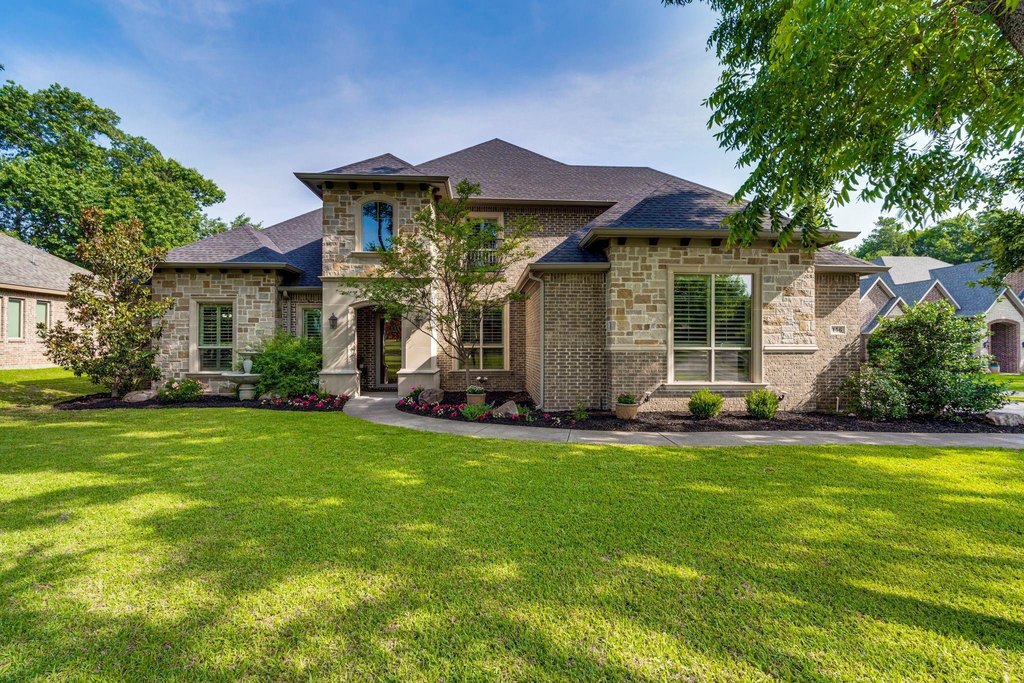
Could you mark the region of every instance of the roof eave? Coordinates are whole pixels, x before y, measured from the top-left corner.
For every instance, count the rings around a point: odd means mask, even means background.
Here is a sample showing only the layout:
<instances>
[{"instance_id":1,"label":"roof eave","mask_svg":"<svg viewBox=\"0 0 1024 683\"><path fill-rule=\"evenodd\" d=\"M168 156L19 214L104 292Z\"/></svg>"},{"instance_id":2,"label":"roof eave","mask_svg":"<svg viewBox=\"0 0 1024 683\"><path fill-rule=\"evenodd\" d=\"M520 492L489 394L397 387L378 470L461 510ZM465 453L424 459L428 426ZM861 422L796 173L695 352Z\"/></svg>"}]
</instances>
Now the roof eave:
<instances>
[{"instance_id":1,"label":"roof eave","mask_svg":"<svg viewBox=\"0 0 1024 683\"><path fill-rule=\"evenodd\" d=\"M416 183L439 184L442 188L443 193L450 197L453 193L448 176L432 175L366 174L313 173L295 172L294 175L315 194L322 199L322 191L317 185L326 182L363 182Z\"/></svg>"},{"instance_id":2,"label":"roof eave","mask_svg":"<svg viewBox=\"0 0 1024 683\"><path fill-rule=\"evenodd\" d=\"M857 265L820 265L815 267L816 272L833 273L852 273L866 275L886 272L888 268L883 266L879 266L874 264L867 264L863 266Z\"/></svg>"},{"instance_id":3,"label":"roof eave","mask_svg":"<svg viewBox=\"0 0 1024 683\"><path fill-rule=\"evenodd\" d=\"M245 269L254 269L277 270L299 274L305 272L294 265L282 262L246 262L230 261L224 262L180 261L165 261L158 264L157 269L181 268Z\"/></svg>"},{"instance_id":4,"label":"roof eave","mask_svg":"<svg viewBox=\"0 0 1024 683\"><path fill-rule=\"evenodd\" d=\"M62 296L67 294L69 290L61 289L45 288L11 282L0 282L0 289L7 289L32 293Z\"/></svg>"},{"instance_id":5,"label":"roof eave","mask_svg":"<svg viewBox=\"0 0 1024 683\"><path fill-rule=\"evenodd\" d=\"M724 228L716 229L645 228L615 227L595 227L589 229L581 241L580 247L585 248L601 239L612 237L628 237L649 238L660 237L695 238L709 238L713 239L728 238L729 230ZM818 245L826 245L852 238L860 233L832 231L822 234ZM774 233L767 231L761 231L759 238L772 241Z\"/></svg>"},{"instance_id":6,"label":"roof eave","mask_svg":"<svg viewBox=\"0 0 1024 683\"><path fill-rule=\"evenodd\" d=\"M588 262L584 263L574 262L566 262L562 263L554 262L546 263L532 263L528 264L519 278L515 286L514 291L519 292L525 287L529 279L530 273L547 272L607 272L610 268L610 263L606 262Z\"/></svg>"}]
</instances>

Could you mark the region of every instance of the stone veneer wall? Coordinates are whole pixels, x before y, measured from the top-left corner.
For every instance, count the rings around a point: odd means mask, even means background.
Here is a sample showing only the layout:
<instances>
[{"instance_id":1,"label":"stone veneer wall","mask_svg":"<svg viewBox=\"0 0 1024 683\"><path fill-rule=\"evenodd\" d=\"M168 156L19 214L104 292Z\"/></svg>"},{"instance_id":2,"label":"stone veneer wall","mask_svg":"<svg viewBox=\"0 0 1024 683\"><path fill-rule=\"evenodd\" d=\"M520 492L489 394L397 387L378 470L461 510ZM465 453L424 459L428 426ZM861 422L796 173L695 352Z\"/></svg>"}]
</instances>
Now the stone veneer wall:
<instances>
[{"instance_id":1,"label":"stone veneer wall","mask_svg":"<svg viewBox=\"0 0 1024 683\"><path fill-rule=\"evenodd\" d=\"M606 308L606 281L604 272L543 273L544 287L544 407L551 410L572 409L580 400L587 408L605 408L609 407L605 346Z\"/></svg>"},{"instance_id":2,"label":"stone veneer wall","mask_svg":"<svg viewBox=\"0 0 1024 683\"><path fill-rule=\"evenodd\" d=\"M163 269L155 273L152 282L153 295L158 298L172 297L174 304L165 317L163 334L159 342L158 365L166 378L193 376L206 383L211 391L225 393L233 390L233 384L216 380L217 373L198 373L198 358L193 352L194 335L198 333L195 317L198 303L233 303L234 341L237 362L237 352L257 343L260 339L273 335L282 324L282 312L279 303L277 288L281 279L276 272L266 269L241 270L189 269L177 273L174 269Z\"/></svg>"},{"instance_id":3,"label":"stone veneer wall","mask_svg":"<svg viewBox=\"0 0 1024 683\"><path fill-rule=\"evenodd\" d=\"M766 353L764 357L764 379L771 387L783 390L787 394L782 406L788 410L836 410L836 397L840 398L840 409L846 407L843 384L848 376L859 368L861 348L859 328L859 280L857 275L849 273L818 273L815 278L817 292L815 310L817 324L815 336L816 352L796 354L784 353ZM845 328L843 332L833 330L833 326Z\"/></svg>"},{"instance_id":4,"label":"stone veneer wall","mask_svg":"<svg viewBox=\"0 0 1024 683\"><path fill-rule=\"evenodd\" d=\"M36 305L38 301L48 302L50 306L50 324L55 324L59 321L66 321L66 297L62 295L49 295L12 289L0 289L0 368L6 369L23 368L52 367L53 363L45 356L45 348L36 330ZM8 302L10 298L23 300L22 319L22 337L15 339L7 339Z\"/></svg>"}]
</instances>

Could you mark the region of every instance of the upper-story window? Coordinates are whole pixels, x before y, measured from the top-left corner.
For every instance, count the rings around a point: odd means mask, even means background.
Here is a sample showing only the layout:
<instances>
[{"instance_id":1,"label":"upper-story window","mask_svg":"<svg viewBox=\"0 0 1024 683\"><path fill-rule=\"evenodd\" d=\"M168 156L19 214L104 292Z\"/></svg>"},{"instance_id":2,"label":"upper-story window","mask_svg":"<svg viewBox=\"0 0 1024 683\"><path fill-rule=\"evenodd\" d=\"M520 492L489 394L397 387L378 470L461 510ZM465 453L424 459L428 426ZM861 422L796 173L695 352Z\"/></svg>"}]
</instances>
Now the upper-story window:
<instances>
[{"instance_id":1,"label":"upper-story window","mask_svg":"<svg viewBox=\"0 0 1024 683\"><path fill-rule=\"evenodd\" d=\"M387 202L377 201L371 201L362 206L362 251L389 250L391 246L393 231L393 206Z\"/></svg>"},{"instance_id":2,"label":"upper-story window","mask_svg":"<svg viewBox=\"0 0 1024 683\"><path fill-rule=\"evenodd\" d=\"M501 237L502 222L502 213L472 213L471 217L475 224L475 230L478 241L475 248L468 254L471 267L489 267L495 264L495 251L499 245Z\"/></svg>"}]
</instances>

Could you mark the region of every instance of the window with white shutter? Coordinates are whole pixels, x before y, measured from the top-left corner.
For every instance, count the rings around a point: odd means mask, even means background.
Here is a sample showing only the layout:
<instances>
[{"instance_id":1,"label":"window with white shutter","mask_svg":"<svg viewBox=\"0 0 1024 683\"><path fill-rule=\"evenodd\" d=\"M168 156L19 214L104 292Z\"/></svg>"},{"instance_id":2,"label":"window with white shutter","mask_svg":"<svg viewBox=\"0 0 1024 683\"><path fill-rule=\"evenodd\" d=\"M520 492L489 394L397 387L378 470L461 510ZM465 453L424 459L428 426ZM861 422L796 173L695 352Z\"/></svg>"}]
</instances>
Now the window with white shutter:
<instances>
[{"instance_id":1,"label":"window with white shutter","mask_svg":"<svg viewBox=\"0 0 1024 683\"><path fill-rule=\"evenodd\" d=\"M198 337L199 367L200 371L227 371L232 369L233 361L233 308L231 304L202 304L199 308L199 333Z\"/></svg>"},{"instance_id":2,"label":"window with white shutter","mask_svg":"<svg viewBox=\"0 0 1024 683\"><path fill-rule=\"evenodd\" d=\"M673 382L751 382L753 276L748 274L676 274L673 281L673 327L672 331L673 357Z\"/></svg>"},{"instance_id":3,"label":"window with white shutter","mask_svg":"<svg viewBox=\"0 0 1024 683\"><path fill-rule=\"evenodd\" d=\"M319 339L322 337L322 329L321 325L322 317L322 313L321 309L304 309L302 320L302 334L308 338Z\"/></svg>"}]
</instances>

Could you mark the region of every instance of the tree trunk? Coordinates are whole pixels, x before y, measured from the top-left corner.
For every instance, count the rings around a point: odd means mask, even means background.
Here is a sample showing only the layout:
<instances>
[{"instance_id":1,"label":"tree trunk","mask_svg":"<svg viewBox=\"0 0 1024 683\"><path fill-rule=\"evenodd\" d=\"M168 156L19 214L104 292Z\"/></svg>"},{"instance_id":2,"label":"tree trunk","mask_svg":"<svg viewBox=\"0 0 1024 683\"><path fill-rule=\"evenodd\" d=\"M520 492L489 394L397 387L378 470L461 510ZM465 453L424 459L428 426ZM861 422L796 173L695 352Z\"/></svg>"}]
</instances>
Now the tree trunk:
<instances>
[{"instance_id":1,"label":"tree trunk","mask_svg":"<svg viewBox=\"0 0 1024 683\"><path fill-rule=\"evenodd\" d=\"M992 17L1004 37L1017 52L1024 56L1024 2L1022 2L1011 12L1006 11L1005 0L983 0L979 4L979 13L987 14Z\"/></svg>"}]
</instances>

